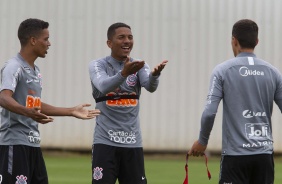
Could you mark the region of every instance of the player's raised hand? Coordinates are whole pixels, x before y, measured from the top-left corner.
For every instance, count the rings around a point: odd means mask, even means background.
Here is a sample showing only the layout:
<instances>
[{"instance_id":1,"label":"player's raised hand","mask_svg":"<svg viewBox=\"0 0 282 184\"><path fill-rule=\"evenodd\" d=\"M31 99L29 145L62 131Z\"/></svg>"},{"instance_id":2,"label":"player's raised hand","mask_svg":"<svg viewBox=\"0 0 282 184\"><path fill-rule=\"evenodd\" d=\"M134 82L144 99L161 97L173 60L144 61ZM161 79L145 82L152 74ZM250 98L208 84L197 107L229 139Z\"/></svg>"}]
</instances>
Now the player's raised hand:
<instances>
[{"instance_id":1,"label":"player's raised hand","mask_svg":"<svg viewBox=\"0 0 282 184\"><path fill-rule=\"evenodd\" d=\"M160 75L161 72L164 68L168 62L168 60L165 60L162 62L153 69L152 74L153 76L157 76Z\"/></svg>"},{"instance_id":2,"label":"player's raised hand","mask_svg":"<svg viewBox=\"0 0 282 184\"><path fill-rule=\"evenodd\" d=\"M80 104L82 105L75 106L73 109L71 115L79 119L92 119L99 115L100 114L100 110L96 109L89 109L91 110L84 108L87 107L91 106L91 104Z\"/></svg>"},{"instance_id":3,"label":"player's raised hand","mask_svg":"<svg viewBox=\"0 0 282 184\"><path fill-rule=\"evenodd\" d=\"M123 77L126 77L137 72L138 71L144 66L145 62L143 61L134 61L130 62L130 58L128 55L126 59L124 62L124 67L121 73Z\"/></svg>"}]
</instances>

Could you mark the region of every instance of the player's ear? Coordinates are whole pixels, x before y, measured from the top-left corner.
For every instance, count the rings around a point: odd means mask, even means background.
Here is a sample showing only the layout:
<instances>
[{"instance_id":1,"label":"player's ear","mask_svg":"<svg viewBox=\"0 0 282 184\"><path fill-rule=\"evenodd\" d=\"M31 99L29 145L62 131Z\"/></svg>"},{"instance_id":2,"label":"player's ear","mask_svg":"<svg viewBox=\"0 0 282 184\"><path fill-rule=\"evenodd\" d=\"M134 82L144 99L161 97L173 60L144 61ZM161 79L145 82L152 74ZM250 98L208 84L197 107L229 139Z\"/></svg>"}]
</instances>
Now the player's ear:
<instances>
[{"instance_id":1,"label":"player's ear","mask_svg":"<svg viewBox=\"0 0 282 184\"><path fill-rule=\"evenodd\" d=\"M34 37L30 37L29 41L30 43L30 44L34 46L36 43L36 38Z\"/></svg>"},{"instance_id":2,"label":"player's ear","mask_svg":"<svg viewBox=\"0 0 282 184\"><path fill-rule=\"evenodd\" d=\"M107 44L109 48L112 48L112 44L111 40L107 40Z\"/></svg>"},{"instance_id":3,"label":"player's ear","mask_svg":"<svg viewBox=\"0 0 282 184\"><path fill-rule=\"evenodd\" d=\"M236 38L232 36L231 40L231 44L234 45L235 45L236 41Z\"/></svg>"}]
</instances>

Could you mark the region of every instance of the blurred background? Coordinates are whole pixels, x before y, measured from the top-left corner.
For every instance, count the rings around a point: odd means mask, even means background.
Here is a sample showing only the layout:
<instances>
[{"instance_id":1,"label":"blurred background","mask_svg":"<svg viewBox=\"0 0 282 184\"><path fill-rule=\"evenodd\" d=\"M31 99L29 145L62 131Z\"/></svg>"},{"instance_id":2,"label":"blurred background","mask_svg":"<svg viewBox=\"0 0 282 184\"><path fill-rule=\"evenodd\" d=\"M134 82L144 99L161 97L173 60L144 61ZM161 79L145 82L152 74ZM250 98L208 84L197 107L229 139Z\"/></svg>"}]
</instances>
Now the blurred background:
<instances>
[{"instance_id":1,"label":"blurred background","mask_svg":"<svg viewBox=\"0 0 282 184\"><path fill-rule=\"evenodd\" d=\"M141 107L140 114L144 148L145 152L182 152L188 150L198 137L201 114L203 110L208 90L210 74L215 66L234 56L231 47L231 33L233 24L240 19L253 19L259 25L259 43L255 50L257 56L271 63L281 71L282 67L282 41L281 33L282 27L282 1L277 0L158 0L25 0L0 0L0 63L2 67L4 62L18 53L20 46L17 36L18 25L27 18L38 18L49 22L50 39L51 45L47 57L43 59L39 58L35 63L40 67L43 78L43 88L42 101L58 106L72 106L82 103L91 103L94 109L96 104L93 99L88 70L88 65L91 60L110 55L110 50L106 44L106 33L109 26L116 22L123 22L131 26L135 42L131 57L144 59L152 68L166 58L170 62L162 73L158 90L152 94L143 89L140 101ZM42 142L42 148L51 149L78 150L91 151L95 120L84 121L73 118L65 118L55 117L55 122L40 126ZM207 151L220 152L221 148L221 132L222 106L220 105ZM279 110L275 105L273 115L273 131L275 151L282 152L282 141L280 133L282 126L282 117Z\"/></svg>"}]
</instances>

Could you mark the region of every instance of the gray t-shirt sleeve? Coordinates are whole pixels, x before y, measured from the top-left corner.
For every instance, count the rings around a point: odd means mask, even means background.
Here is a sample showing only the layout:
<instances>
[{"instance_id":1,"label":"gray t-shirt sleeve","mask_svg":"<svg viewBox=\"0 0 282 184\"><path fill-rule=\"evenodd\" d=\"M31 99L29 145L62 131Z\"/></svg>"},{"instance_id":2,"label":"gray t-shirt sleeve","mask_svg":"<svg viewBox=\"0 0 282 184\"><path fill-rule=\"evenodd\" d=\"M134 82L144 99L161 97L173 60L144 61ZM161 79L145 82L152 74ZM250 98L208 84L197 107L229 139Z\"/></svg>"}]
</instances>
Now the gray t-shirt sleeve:
<instances>
[{"instance_id":1,"label":"gray t-shirt sleeve","mask_svg":"<svg viewBox=\"0 0 282 184\"><path fill-rule=\"evenodd\" d=\"M125 81L126 78L121 75L121 71L117 72L115 75L111 76L108 75L106 71L106 67L103 63L104 60L96 60L98 61L94 61L90 62L89 67L89 72L91 81L96 88L102 93L105 94L110 92L114 90Z\"/></svg>"},{"instance_id":2,"label":"gray t-shirt sleeve","mask_svg":"<svg viewBox=\"0 0 282 184\"><path fill-rule=\"evenodd\" d=\"M276 73L278 75L277 80L278 78L277 84L277 88L274 95L274 100L275 102L278 106L281 112L282 112L282 76L278 70Z\"/></svg>"},{"instance_id":3,"label":"gray t-shirt sleeve","mask_svg":"<svg viewBox=\"0 0 282 184\"><path fill-rule=\"evenodd\" d=\"M138 75L140 83L140 85L146 89L146 90L150 92L154 92L157 88L159 83L159 76L153 76L150 70L149 64L145 63L144 67L138 71Z\"/></svg>"},{"instance_id":4,"label":"gray t-shirt sleeve","mask_svg":"<svg viewBox=\"0 0 282 184\"><path fill-rule=\"evenodd\" d=\"M14 62L7 62L3 68L2 67L1 74L1 86L0 91L6 89L10 90L14 92L17 85L17 83L21 74L21 66Z\"/></svg>"},{"instance_id":5,"label":"gray t-shirt sleeve","mask_svg":"<svg viewBox=\"0 0 282 184\"><path fill-rule=\"evenodd\" d=\"M223 87L222 78L220 74L220 70L217 66L212 73L211 77L210 82L209 92L207 98L205 108L202 114L201 121L201 127L199 137L199 143L203 145L207 145L208 143L209 138L211 130L212 130L217 111L220 102L223 97Z\"/></svg>"}]
</instances>

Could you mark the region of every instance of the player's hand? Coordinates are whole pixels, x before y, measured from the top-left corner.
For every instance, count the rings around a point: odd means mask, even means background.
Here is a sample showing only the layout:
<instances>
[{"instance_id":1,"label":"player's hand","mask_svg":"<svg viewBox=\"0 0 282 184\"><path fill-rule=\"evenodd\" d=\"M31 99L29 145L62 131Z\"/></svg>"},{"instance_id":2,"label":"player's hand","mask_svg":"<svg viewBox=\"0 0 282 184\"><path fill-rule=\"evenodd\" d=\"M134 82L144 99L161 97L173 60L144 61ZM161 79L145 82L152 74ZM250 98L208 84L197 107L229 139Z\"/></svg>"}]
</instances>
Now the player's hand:
<instances>
[{"instance_id":1,"label":"player's hand","mask_svg":"<svg viewBox=\"0 0 282 184\"><path fill-rule=\"evenodd\" d=\"M199 143L198 141L199 140L195 141L191 149L189 150L188 154L194 156L198 156L196 157L204 155L205 149L206 151L207 146L205 146Z\"/></svg>"},{"instance_id":2,"label":"player's hand","mask_svg":"<svg viewBox=\"0 0 282 184\"><path fill-rule=\"evenodd\" d=\"M160 75L161 72L164 68L168 62L168 60L165 60L162 62L153 69L152 74L153 76L157 76Z\"/></svg>"},{"instance_id":3,"label":"player's hand","mask_svg":"<svg viewBox=\"0 0 282 184\"><path fill-rule=\"evenodd\" d=\"M40 108L39 107L35 107L33 108L28 108L26 114L27 112L27 116L31 118L37 122L43 124L50 123L48 122L53 122L54 119L53 118L46 115L40 112Z\"/></svg>"},{"instance_id":4,"label":"player's hand","mask_svg":"<svg viewBox=\"0 0 282 184\"><path fill-rule=\"evenodd\" d=\"M121 70L121 75L124 77L126 77L137 72L138 71L144 66L145 62L143 61L134 61L130 62L130 58L128 55L126 59L124 62L124 67L122 71Z\"/></svg>"},{"instance_id":5,"label":"player's hand","mask_svg":"<svg viewBox=\"0 0 282 184\"><path fill-rule=\"evenodd\" d=\"M90 104L82 104L77 106L76 106L73 108L72 115L73 116L79 119L92 119L99 115L100 114L100 110L96 109L93 109L89 110L84 107L88 107L92 105Z\"/></svg>"}]
</instances>

